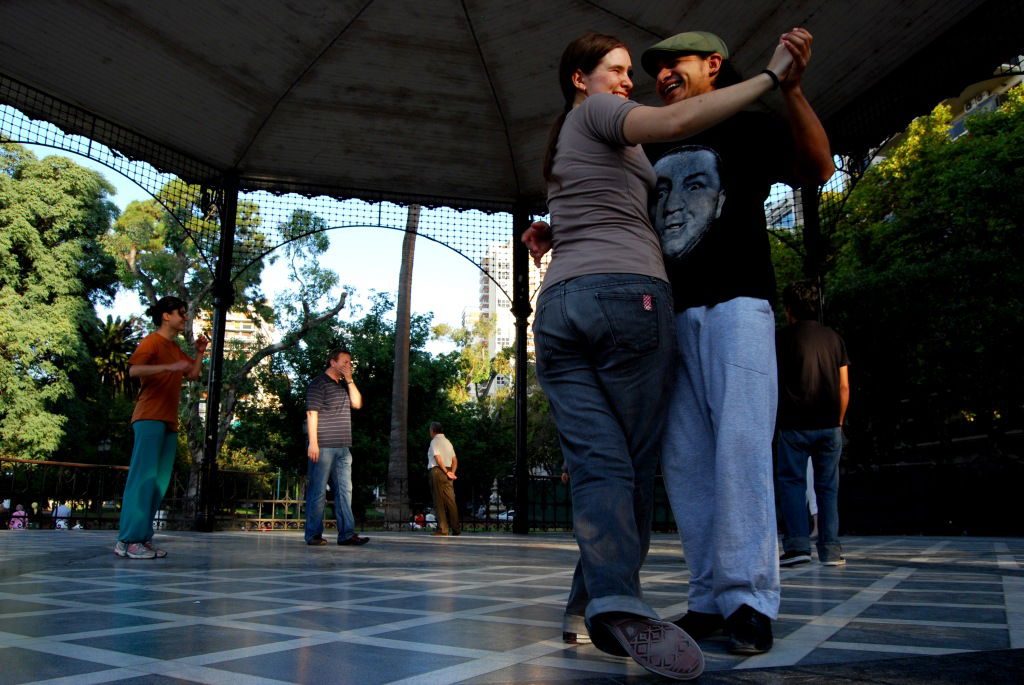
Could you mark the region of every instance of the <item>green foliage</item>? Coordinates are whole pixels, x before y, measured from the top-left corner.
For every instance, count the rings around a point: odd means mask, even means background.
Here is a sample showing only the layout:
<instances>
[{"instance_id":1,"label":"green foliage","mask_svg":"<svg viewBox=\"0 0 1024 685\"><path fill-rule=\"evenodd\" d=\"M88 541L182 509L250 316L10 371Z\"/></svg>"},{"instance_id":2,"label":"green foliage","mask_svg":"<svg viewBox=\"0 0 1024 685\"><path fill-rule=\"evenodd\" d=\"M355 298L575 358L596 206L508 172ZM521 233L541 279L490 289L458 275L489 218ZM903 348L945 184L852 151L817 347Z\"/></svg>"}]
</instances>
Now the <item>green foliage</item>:
<instances>
[{"instance_id":1,"label":"green foliage","mask_svg":"<svg viewBox=\"0 0 1024 685\"><path fill-rule=\"evenodd\" d=\"M837 231L838 253L828 283L831 300L829 315L846 339L852 355L851 376L855 383L851 417L883 445L907 438L905 427L893 417L930 414L939 431L955 429L962 416L1005 416L1021 410L1019 381L1024 369L1017 347L1024 330L1024 306L1020 284L1024 281L1024 196L1020 191L1024 178L1024 91L1017 87L997 112L972 115L966 120L968 133L952 141L948 135L950 112L942 106L914 122L888 158L868 171L851 193ZM986 424L970 426L972 433L992 427Z\"/></svg>"},{"instance_id":2,"label":"green foliage","mask_svg":"<svg viewBox=\"0 0 1024 685\"><path fill-rule=\"evenodd\" d=\"M469 328L455 328L446 324L441 324L434 327L432 332L435 339L448 340L456 344L460 377L459 383L450 389L451 399L456 402L465 402L472 399L478 402L500 400L510 396L512 386L495 387L497 376L512 377L514 348L509 346L492 355L488 347L488 340L492 335L496 326L496 319L480 318Z\"/></svg>"},{"instance_id":3,"label":"green foliage","mask_svg":"<svg viewBox=\"0 0 1024 685\"><path fill-rule=\"evenodd\" d=\"M386 481L388 467L395 326L393 316L394 302L387 294L376 294L364 316L352 322L327 321L310 331L301 344L282 351L268 367L255 373L260 390L274 400L269 407L247 406L238 411L239 424L232 432L229 445L232 449L243 448L260 455L271 465L293 473L304 473L306 469L305 392L309 382L324 371L329 351L335 347L345 347L352 353L355 367L354 376L363 397L363 408L353 411L353 460L354 508L362 512L372 499L372 490ZM456 414L448 398L448 390L459 376L454 355L431 356L425 349L430 333L430 316L412 316L410 332L409 423L409 455L423 455L410 459L410 487L414 501L429 502L425 468L429 424L436 419L444 423ZM462 467L473 461L474 451L463 451L459 438L453 437ZM478 425L469 434L481 431ZM461 477L456 489L462 487Z\"/></svg>"},{"instance_id":4,"label":"green foliage","mask_svg":"<svg viewBox=\"0 0 1024 685\"><path fill-rule=\"evenodd\" d=\"M13 456L39 458L50 456L62 442L69 411L82 412L75 393L74 375L91 369L91 360L83 335L96 321L89 298L103 299L113 296L113 266L98 245L98 240L107 229L117 210L108 199L114 188L99 175L63 157L49 156L40 160L19 145L0 143L0 389L0 450Z\"/></svg>"}]
</instances>

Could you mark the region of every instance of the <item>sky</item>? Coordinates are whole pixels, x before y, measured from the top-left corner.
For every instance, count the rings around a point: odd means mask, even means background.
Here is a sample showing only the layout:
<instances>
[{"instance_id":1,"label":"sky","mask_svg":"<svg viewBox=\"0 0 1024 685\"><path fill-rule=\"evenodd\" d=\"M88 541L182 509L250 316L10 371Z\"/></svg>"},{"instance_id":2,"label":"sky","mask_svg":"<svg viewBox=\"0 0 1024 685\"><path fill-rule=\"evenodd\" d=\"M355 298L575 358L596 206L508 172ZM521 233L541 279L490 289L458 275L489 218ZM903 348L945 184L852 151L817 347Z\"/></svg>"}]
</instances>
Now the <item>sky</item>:
<instances>
[{"instance_id":1,"label":"sky","mask_svg":"<svg viewBox=\"0 0 1024 685\"><path fill-rule=\"evenodd\" d=\"M331 245L325 256L326 265L338 273L342 286L351 286L349 300L341 314L343 319L358 318L356 305L368 306L372 291L397 293L403 232L379 228L344 228L328 231ZM433 324L444 323L460 327L464 308L477 308L480 271L476 266L452 250L433 241L421 238L416 240L411 307L415 314L433 312ZM131 201L151 199L151 195L132 180L98 162L76 154L39 145L24 145L38 156L59 155L69 157L79 164L99 172L115 187L116 193L111 199L122 211ZM134 293L122 291L118 294L112 307L97 306L99 317L142 315L145 308ZM271 300L289 285L284 259L278 259L276 263L264 268L262 285L264 294ZM451 344L432 340L427 349L434 355L453 349Z\"/></svg>"}]
</instances>

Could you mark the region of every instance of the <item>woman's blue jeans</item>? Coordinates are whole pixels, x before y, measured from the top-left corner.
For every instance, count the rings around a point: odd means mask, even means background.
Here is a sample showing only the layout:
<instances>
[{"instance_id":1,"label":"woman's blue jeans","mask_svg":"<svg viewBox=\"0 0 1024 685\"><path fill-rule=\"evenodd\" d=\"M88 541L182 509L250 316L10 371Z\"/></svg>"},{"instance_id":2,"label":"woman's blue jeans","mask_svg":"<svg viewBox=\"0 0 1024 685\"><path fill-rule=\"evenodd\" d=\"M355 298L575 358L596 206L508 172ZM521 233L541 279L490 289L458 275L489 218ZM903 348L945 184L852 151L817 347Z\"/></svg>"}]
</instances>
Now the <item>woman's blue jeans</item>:
<instances>
[{"instance_id":1,"label":"woman's blue jeans","mask_svg":"<svg viewBox=\"0 0 1024 685\"><path fill-rule=\"evenodd\" d=\"M605 612L624 612L656 618L657 614L641 598L639 573L649 547L653 505L653 484L659 457L668 394L676 366L671 291L666 282L650 277L626 274L602 274L577 277L546 288L539 299L534 325L538 378L550 404L570 478L574 515L574 530L581 554L565 614L590 619Z\"/></svg>"}]
</instances>

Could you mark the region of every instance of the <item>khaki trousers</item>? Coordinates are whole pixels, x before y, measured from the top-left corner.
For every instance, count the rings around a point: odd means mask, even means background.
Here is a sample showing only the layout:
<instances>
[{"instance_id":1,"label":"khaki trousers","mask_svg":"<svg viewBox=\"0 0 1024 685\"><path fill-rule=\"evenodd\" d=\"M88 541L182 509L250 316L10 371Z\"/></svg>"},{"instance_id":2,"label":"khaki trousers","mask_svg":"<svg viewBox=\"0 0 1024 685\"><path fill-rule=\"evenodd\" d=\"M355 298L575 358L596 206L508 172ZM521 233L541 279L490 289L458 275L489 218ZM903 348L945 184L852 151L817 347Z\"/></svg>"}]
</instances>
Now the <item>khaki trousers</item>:
<instances>
[{"instance_id":1,"label":"khaki trousers","mask_svg":"<svg viewBox=\"0 0 1024 685\"><path fill-rule=\"evenodd\" d=\"M444 470L438 467L432 467L429 471L430 482L434 505L439 531L445 534L451 533L459 534L461 530L454 493L453 482L446 474Z\"/></svg>"}]
</instances>

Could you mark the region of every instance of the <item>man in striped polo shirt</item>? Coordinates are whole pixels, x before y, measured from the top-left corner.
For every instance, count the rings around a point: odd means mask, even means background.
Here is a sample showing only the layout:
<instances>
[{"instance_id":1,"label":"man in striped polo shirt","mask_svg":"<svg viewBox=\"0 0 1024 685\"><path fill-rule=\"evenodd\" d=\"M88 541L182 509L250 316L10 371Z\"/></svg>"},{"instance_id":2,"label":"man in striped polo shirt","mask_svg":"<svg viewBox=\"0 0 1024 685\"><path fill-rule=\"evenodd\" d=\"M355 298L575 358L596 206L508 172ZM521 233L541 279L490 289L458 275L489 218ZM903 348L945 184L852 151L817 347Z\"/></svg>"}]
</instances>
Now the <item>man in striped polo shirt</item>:
<instances>
[{"instance_id":1,"label":"man in striped polo shirt","mask_svg":"<svg viewBox=\"0 0 1024 685\"><path fill-rule=\"evenodd\" d=\"M350 448L352 443L351 408L361 409L362 397L352 377L353 369L351 354L342 347L331 350L326 370L309 384L306 394L308 437L307 455L309 460L306 506L305 541L307 545L325 545L329 543L322 537L326 487L329 482L334 494L334 507L338 534L337 545L362 545L369 541L369 537L359 537L354 530L355 522L351 507L352 484L351 477L352 458Z\"/></svg>"}]
</instances>

